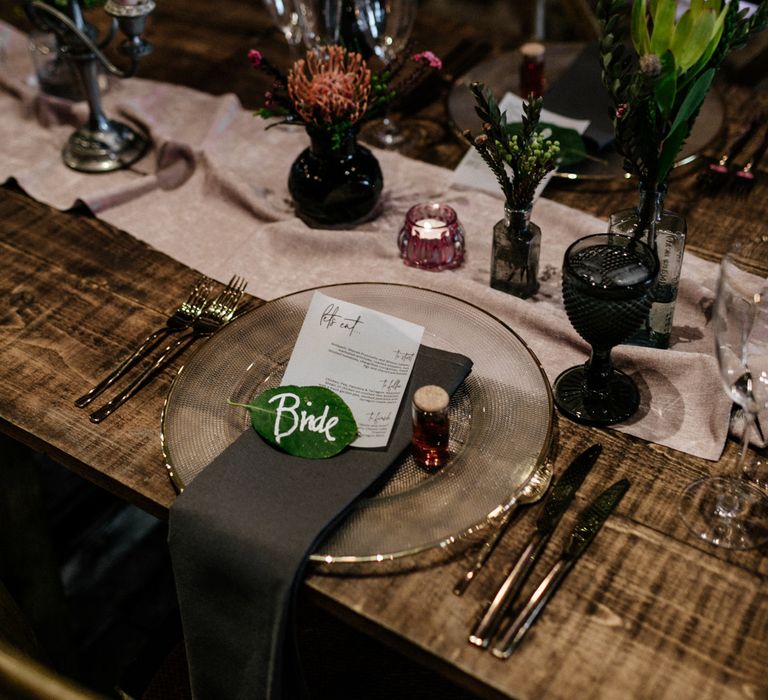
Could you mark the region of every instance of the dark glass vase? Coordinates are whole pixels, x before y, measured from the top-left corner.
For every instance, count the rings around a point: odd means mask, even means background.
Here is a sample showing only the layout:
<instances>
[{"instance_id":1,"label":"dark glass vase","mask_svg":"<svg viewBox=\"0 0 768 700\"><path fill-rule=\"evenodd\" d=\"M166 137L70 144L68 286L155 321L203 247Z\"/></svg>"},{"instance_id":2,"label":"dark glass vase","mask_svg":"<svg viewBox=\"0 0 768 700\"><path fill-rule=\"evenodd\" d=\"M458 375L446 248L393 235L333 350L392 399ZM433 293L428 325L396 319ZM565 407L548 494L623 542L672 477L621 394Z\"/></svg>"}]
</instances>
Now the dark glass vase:
<instances>
[{"instance_id":1,"label":"dark glass vase","mask_svg":"<svg viewBox=\"0 0 768 700\"><path fill-rule=\"evenodd\" d=\"M383 179L379 163L370 151L358 143L354 131L350 130L342 135L340 142L334 143L328 131L306 129L312 141L310 147L304 150L291 166L288 182L289 190L296 206L296 214L310 226L317 228L329 228L355 224L373 217L383 186Z\"/></svg>"},{"instance_id":2,"label":"dark glass vase","mask_svg":"<svg viewBox=\"0 0 768 700\"><path fill-rule=\"evenodd\" d=\"M638 206L611 214L609 221L609 231L637 237L656 251L660 265L658 278L654 291L653 303L640 329L626 343L659 348L669 347L687 232L686 218L664 208L666 185L654 186L641 185Z\"/></svg>"},{"instance_id":3,"label":"dark glass vase","mask_svg":"<svg viewBox=\"0 0 768 700\"><path fill-rule=\"evenodd\" d=\"M490 283L493 288L523 298L527 298L535 294L539 288L538 273L541 238L541 229L530 221L531 208L523 210L505 207L505 218L494 225Z\"/></svg>"}]
</instances>

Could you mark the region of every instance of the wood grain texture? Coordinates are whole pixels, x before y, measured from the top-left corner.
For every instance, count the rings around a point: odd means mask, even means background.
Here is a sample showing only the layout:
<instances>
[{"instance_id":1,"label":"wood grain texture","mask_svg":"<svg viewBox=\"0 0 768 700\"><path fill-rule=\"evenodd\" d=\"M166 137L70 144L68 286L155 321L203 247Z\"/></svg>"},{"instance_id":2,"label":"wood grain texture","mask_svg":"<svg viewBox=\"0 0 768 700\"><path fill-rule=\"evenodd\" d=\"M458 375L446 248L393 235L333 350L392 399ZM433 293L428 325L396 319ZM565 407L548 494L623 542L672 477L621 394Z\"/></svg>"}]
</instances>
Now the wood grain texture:
<instances>
[{"instance_id":1,"label":"wood grain texture","mask_svg":"<svg viewBox=\"0 0 768 700\"><path fill-rule=\"evenodd\" d=\"M450 590L467 563L460 558L400 575L357 576L310 573L305 591L315 603L483 696L525 699L618 698L768 698L768 598L766 549L734 554L692 539L676 514L681 489L697 476L730 470L737 449L730 443L721 462L713 464L618 433L588 428L560 418L558 468L594 441L603 442L604 452L533 576L553 561L576 512L610 482L626 476L633 487L514 656L504 663L466 643L469 627L533 527L535 512L526 513L504 539L482 574L462 599ZM113 361L166 317L194 281L196 273L97 219L54 211L8 188L0 190L0 338L0 429L150 512L163 516L175 496L164 469L159 440L159 420L172 369L104 424L95 427L71 402L113 365ZM150 27L157 51L142 64L140 75L219 92L235 91L245 106L255 107L265 86L242 65L245 49L254 44L283 48L257 3L234 0L212 4L198 0L162 0ZM731 240L768 236L767 173L749 198L699 196L695 167L675 172L667 205L686 214L689 227L688 250L711 260L719 259ZM547 190L551 198L602 217L637 201L633 183L556 183ZM721 142L710 145L710 155L717 155L752 116L768 109L768 95L733 86L720 86L728 110ZM467 147L451 134L440 91L418 114L439 120L446 138L417 156L434 163L453 167ZM446 27L422 15L416 33L443 54L463 40L475 45L486 40L469 26ZM754 260L755 269L768 274L768 260Z\"/></svg>"},{"instance_id":2,"label":"wood grain texture","mask_svg":"<svg viewBox=\"0 0 768 700\"><path fill-rule=\"evenodd\" d=\"M179 362L101 426L90 424L87 411L75 408L73 401L113 367L116 362L152 329L164 325L168 313L184 298L199 275L130 236L92 217L58 212L6 188L0 196L0 251L4 273L0 279L0 421L5 432L56 459L85 477L157 515L163 516L176 494L165 473L159 447L159 417L168 388Z\"/></svg>"}]
</instances>

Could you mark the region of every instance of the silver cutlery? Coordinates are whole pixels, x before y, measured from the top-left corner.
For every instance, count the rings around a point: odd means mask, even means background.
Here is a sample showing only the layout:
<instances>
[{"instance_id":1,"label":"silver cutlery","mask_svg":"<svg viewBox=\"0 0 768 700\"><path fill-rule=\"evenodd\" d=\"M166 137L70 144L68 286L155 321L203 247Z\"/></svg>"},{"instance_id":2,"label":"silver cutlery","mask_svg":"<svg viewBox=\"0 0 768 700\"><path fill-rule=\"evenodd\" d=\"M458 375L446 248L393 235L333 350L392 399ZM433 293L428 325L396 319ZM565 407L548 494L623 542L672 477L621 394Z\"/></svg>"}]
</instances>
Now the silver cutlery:
<instances>
[{"instance_id":1,"label":"silver cutlery","mask_svg":"<svg viewBox=\"0 0 768 700\"><path fill-rule=\"evenodd\" d=\"M168 318L165 325L147 336L133 353L121 361L114 370L86 393L74 401L77 407L82 408L88 405L128 371L141 359L154 349L163 337L189 328L197 317L201 314L208 300L213 283L208 277L201 276L196 282L188 296Z\"/></svg>"},{"instance_id":2,"label":"silver cutlery","mask_svg":"<svg viewBox=\"0 0 768 700\"><path fill-rule=\"evenodd\" d=\"M733 189L736 195L745 196L750 193L756 182L757 170L760 162L768 148L768 129L767 129L762 141L745 165L734 173Z\"/></svg>"},{"instance_id":3,"label":"silver cutlery","mask_svg":"<svg viewBox=\"0 0 768 700\"><path fill-rule=\"evenodd\" d=\"M247 283L237 276L233 277L221 293L208 303L203 311L192 324L190 332L166 346L155 362L137 377L118 395L99 409L90 414L90 420L95 423L101 422L137 393L157 374L200 338L208 337L233 318Z\"/></svg>"},{"instance_id":4,"label":"silver cutlery","mask_svg":"<svg viewBox=\"0 0 768 700\"><path fill-rule=\"evenodd\" d=\"M576 457L555 484L543 506L543 511L536 522L536 529L524 548L492 600L486 607L468 638L470 643L485 648L490 642L511 603L515 598L562 517L572 502L576 492L594 465L602 450L602 446L596 443Z\"/></svg>"},{"instance_id":5,"label":"silver cutlery","mask_svg":"<svg viewBox=\"0 0 768 700\"><path fill-rule=\"evenodd\" d=\"M604 523L623 497L629 487L630 483L626 478L615 483L600 495L579 517L570 537L570 541L561 554L560 558L540 582L530 598L509 627L492 649L494 656L501 659L507 659L524 639L526 633L534 623L546 604L583 553L594 539Z\"/></svg>"},{"instance_id":6,"label":"silver cutlery","mask_svg":"<svg viewBox=\"0 0 768 700\"><path fill-rule=\"evenodd\" d=\"M552 477L552 464L547 460L538 467L515 501L504 514L499 522L495 524L481 546L471 566L457 582L452 592L459 597L463 594L485 564L495 549L502 536L507 530L519 506L533 503L539 500L545 493L549 487Z\"/></svg>"}]
</instances>

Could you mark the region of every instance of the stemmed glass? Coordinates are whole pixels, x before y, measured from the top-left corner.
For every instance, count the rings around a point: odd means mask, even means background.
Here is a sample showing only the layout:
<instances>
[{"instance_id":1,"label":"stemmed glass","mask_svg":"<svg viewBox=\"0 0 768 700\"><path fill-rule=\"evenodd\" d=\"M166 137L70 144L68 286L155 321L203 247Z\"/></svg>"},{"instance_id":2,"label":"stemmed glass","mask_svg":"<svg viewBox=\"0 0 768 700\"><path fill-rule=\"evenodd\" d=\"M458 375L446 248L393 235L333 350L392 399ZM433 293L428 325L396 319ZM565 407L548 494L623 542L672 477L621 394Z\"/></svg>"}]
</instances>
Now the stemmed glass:
<instances>
[{"instance_id":1,"label":"stemmed glass","mask_svg":"<svg viewBox=\"0 0 768 700\"><path fill-rule=\"evenodd\" d=\"M768 280L747 272L742 261L742 246L736 245L722 260L713 313L713 327L715 338L715 352L723 385L727 394L744 410L745 422L737 464L738 476L703 478L689 485L684 492L680 507L680 515L693 533L712 544L731 549L746 549L758 546L768 540L768 496L749 481L755 477L747 460L749 436L761 413L768 410ZM768 246L760 246L763 256L768 255ZM761 259L759 251L755 259Z\"/></svg>"},{"instance_id":2,"label":"stemmed glass","mask_svg":"<svg viewBox=\"0 0 768 700\"><path fill-rule=\"evenodd\" d=\"M386 67L390 66L405 47L410 36L417 11L417 0L355 0L355 10L359 29L370 48ZM382 119L372 123L364 130L363 135L367 141L379 147L393 149L419 138L418 130L409 129L408 125L404 125L387 113Z\"/></svg>"},{"instance_id":3,"label":"stemmed glass","mask_svg":"<svg viewBox=\"0 0 768 700\"><path fill-rule=\"evenodd\" d=\"M639 393L633 379L612 366L610 356L613 347L629 338L639 327L651 306L653 288L658 271L658 258L652 249L636 238L618 234L606 233L587 236L576 241L566 251L563 264L563 295L566 312L573 327L592 348L590 359L586 364L570 368L559 375L554 384L555 403L563 413L577 421L593 425L608 425L626 420L636 411L639 404Z\"/></svg>"},{"instance_id":4,"label":"stemmed glass","mask_svg":"<svg viewBox=\"0 0 768 700\"><path fill-rule=\"evenodd\" d=\"M304 46L308 49L314 49L327 44L340 44L345 42L342 35L344 15L343 0L293 0L298 14L298 22L301 29Z\"/></svg>"},{"instance_id":5,"label":"stemmed glass","mask_svg":"<svg viewBox=\"0 0 768 700\"><path fill-rule=\"evenodd\" d=\"M273 22L282 32L289 46L292 59L298 54L299 48L302 41L302 31L300 23L300 18L298 6L300 3L293 0L262 0L265 7L269 13Z\"/></svg>"}]
</instances>

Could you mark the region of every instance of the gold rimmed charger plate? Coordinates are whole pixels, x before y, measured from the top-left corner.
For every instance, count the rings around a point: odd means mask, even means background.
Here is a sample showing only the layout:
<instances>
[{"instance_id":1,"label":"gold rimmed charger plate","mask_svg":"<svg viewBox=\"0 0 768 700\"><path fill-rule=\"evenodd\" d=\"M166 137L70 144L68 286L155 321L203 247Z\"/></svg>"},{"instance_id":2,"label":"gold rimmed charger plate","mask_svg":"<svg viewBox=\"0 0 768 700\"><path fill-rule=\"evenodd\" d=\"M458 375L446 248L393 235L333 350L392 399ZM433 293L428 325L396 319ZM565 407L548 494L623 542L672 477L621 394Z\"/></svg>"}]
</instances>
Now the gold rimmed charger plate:
<instances>
[{"instance_id":1,"label":"gold rimmed charger plate","mask_svg":"<svg viewBox=\"0 0 768 700\"><path fill-rule=\"evenodd\" d=\"M434 474L422 470L408 453L399 458L380 491L360 499L349 515L310 559L329 565L366 565L399 562L413 554L444 551L508 506L511 498L527 481L548 452L552 438L553 403L550 385L536 357L512 329L481 309L452 296L405 285L373 283L352 283L321 288L330 296L384 312L424 326L423 344L469 356L474 363L472 372L451 400L450 464ZM228 398L241 403L280 382L314 290L310 289L271 301L228 324L195 352L176 377L168 395L162 418L163 448L169 475L181 491L219 454L250 426L246 410L228 406Z\"/></svg>"}]
</instances>

